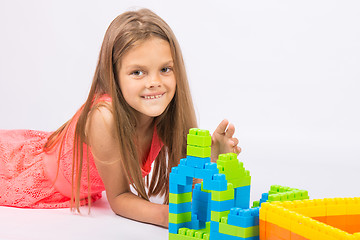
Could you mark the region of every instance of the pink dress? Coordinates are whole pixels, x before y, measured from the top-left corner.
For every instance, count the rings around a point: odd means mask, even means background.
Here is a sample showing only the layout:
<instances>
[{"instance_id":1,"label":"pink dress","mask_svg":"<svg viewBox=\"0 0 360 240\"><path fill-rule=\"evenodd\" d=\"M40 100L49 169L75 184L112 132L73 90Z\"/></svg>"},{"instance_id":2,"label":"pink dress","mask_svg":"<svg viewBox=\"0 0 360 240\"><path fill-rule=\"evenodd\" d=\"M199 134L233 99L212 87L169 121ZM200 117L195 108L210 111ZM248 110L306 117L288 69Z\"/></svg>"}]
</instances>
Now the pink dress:
<instances>
[{"instance_id":1,"label":"pink dress","mask_svg":"<svg viewBox=\"0 0 360 240\"><path fill-rule=\"evenodd\" d=\"M63 148L61 153L58 177L54 184L57 168L57 159L59 148L51 153L44 152L43 147L52 132L47 132L31 130L0 130L0 206L8 206L26 208L61 208L70 207L73 146L75 126L81 110L76 115L68 130ZM96 168L93 156L89 147L90 186L88 183L87 174L87 157L84 153L83 168L80 191L80 196L86 199L80 203L85 205L89 187L91 192L92 202L102 197L101 194L105 189L104 185ZM143 177L150 173L152 163L158 155L163 145L157 134L156 129L154 130L150 151L141 168ZM98 101L111 101L111 97L104 96ZM84 149L88 148L85 144Z\"/></svg>"}]
</instances>

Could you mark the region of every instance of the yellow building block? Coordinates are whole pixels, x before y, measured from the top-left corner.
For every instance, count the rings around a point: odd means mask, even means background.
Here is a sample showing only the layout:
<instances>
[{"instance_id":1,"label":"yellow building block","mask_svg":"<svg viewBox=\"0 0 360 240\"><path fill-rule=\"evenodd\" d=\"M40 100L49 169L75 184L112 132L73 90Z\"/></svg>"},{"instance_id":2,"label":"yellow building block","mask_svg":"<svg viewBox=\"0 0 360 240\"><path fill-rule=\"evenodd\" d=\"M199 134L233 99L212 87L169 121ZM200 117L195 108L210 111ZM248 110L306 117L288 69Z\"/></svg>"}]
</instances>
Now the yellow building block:
<instances>
[{"instance_id":1,"label":"yellow building block","mask_svg":"<svg viewBox=\"0 0 360 240\"><path fill-rule=\"evenodd\" d=\"M287 216L289 215L290 210L288 210L280 206L275 206L268 211L266 217L266 221L270 222L280 227L285 229L290 230L291 223L288 218Z\"/></svg>"},{"instance_id":2,"label":"yellow building block","mask_svg":"<svg viewBox=\"0 0 360 240\"><path fill-rule=\"evenodd\" d=\"M337 198L334 198L330 199L324 199L326 206L327 213L325 214L328 216L342 215L346 215L347 207L346 208L346 203L344 200L344 199Z\"/></svg>"}]
</instances>

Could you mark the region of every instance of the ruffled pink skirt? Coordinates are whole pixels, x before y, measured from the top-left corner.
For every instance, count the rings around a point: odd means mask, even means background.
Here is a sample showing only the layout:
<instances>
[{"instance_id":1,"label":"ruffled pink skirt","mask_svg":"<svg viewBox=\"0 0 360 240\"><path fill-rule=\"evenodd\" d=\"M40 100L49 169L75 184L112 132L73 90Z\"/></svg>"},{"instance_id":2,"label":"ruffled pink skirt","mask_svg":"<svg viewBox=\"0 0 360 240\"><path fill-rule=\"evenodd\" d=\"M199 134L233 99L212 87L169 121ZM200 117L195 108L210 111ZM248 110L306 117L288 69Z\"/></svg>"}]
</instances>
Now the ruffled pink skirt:
<instances>
[{"instance_id":1,"label":"ruffled pink skirt","mask_svg":"<svg viewBox=\"0 0 360 240\"><path fill-rule=\"evenodd\" d=\"M25 208L65 208L70 207L70 198L63 195L54 188L53 183L47 177L45 171L44 159L45 153L43 147L52 132L46 132L30 130L0 130L0 205ZM83 201L82 205L87 203ZM96 199L92 199L94 202Z\"/></svg>"}]
</instances>

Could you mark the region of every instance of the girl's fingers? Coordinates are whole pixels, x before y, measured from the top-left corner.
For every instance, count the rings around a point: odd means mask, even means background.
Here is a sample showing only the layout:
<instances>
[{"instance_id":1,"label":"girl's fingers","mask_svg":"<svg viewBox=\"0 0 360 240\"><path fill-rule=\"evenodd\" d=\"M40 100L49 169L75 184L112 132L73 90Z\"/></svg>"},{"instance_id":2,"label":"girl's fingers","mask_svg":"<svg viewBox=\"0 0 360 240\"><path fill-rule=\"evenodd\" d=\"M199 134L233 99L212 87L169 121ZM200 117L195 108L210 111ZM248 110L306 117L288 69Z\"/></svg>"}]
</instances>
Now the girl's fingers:
<instances>
[{"instance_id":1,"label":"girl's fingers","mask_svg":"<svg viewBox=\"0 0 360 240\"><path fill-rule=\"evenodd\" d=\"M225 136L229 138L232 138L235 132L235 128L233 124L231 122L228 126L228 127L225 133Z\"/></svg>"},{"instance_id":2,"label":"girl's fingers","mask_svg":"<svg viewBox=\"0 0 360 240\"><path fill-rule=\"evenodd\" d=\"M237 146L239 142L240 141L236 138L232 138L231 140L233 143L233 147Z\"/></svg>"},{"instance_id":3,"label":"girl's fingers","mask_svg":"<svg viewBox=\"0 0 360 240\"><path fill-rule=\"evenodd\" d=\"M218 126L215 130L214 133L221 134L222 136L225 132L228 124L228 120L226 119L224 119Z\"/></svg>"},{"instance_id":4,"label":"girl's fingers","mask_svg":"<svg viewBox=\"0 0 360 240\"><path fill-rule=\"evenodd\" d=\"M238 156L241 152L241 148L237 146L237 147L234 148L234 151Z\"/></svg>"}]
</instances>

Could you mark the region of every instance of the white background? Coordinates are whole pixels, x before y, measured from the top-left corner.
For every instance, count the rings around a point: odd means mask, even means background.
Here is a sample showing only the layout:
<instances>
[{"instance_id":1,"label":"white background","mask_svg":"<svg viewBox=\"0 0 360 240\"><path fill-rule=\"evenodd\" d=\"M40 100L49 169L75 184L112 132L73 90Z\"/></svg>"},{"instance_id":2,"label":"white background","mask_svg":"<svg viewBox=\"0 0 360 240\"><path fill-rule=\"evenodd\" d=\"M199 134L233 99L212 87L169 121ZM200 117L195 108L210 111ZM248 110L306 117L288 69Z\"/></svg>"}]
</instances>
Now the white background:
<instances>
[{"instance_id":1,"label":"white background","mask_svg":"<svg viewBox=\"0 0 360 240\"><path fill-rule=\"evenodd\" d=\"M251 200L256 200L274 183L308 190L311 198L360 196L360 152L360 115L359 111L360 95L360 3L356 1L234 1L114 1L0 1L0 129L34 129L51 131L56 129L70 118L86 99L91 83L104 33L112 20L123 11L146 7L156 12L172 27L182 48L200 127L212 131L224 117L236 125L236 133L243 151L239 157L252 176Z\"/></svg>"}]
</instances>

